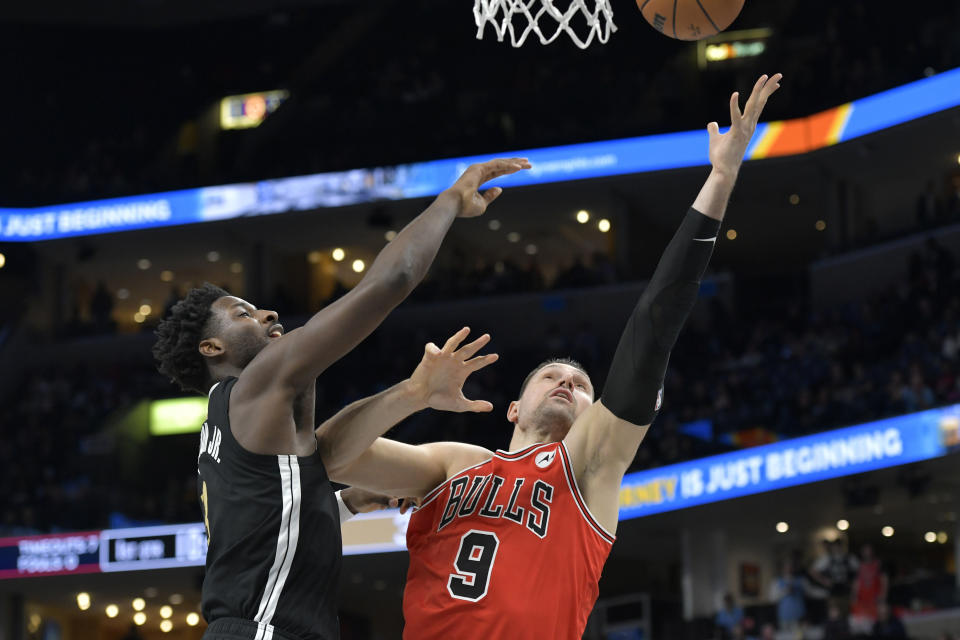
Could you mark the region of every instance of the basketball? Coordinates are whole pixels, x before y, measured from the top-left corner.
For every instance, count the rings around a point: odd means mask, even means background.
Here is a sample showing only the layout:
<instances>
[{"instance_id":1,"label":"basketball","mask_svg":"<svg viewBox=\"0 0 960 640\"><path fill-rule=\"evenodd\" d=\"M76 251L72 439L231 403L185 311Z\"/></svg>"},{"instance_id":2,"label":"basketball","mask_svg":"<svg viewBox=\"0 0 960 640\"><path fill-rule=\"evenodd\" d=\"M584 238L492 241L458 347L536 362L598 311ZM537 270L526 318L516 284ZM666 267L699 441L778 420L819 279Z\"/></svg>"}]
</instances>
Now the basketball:
<instances>
[{"instance_id":1,"label":"basketball","mask_svg":"<svg viewBox=\"0 0 960 640\"><path fill-rule=\"evenodd\" d=\"M715 35L726 29L735 19L743 8L744 0L636 0L644 18L658 31L669 37L682 40L698 40Z\"/></svg>"}]
</instances>

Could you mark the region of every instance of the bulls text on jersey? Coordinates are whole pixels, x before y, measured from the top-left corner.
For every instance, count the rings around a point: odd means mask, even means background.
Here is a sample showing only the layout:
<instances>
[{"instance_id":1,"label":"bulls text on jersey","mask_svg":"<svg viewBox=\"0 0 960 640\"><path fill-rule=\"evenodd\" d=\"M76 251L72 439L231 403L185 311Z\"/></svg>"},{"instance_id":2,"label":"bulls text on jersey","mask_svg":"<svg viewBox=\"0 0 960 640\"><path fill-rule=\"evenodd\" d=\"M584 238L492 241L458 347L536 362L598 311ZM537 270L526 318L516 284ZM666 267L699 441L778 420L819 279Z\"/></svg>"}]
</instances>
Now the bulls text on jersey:
<instances>
[{"instance_id":1,"label":"bulls text on jersey","mask_svg":"<svg viewBox=\"0 0 960 640\"><path fill-rule=\"evenodd\" d=\"M506 480L500 476L489 474L472 476L468 475L455 478L451 483L448 498L437 531L441 530L456 519L470 516L475 513L481 517L508 520L525 527L541 538L546 538L550 515L550 505L554 495L554 487L540 479L534 480L528 497L520 498L522 490L528 478L515 478L511 487L505 485Z\"/></svg>"}]
</instances>

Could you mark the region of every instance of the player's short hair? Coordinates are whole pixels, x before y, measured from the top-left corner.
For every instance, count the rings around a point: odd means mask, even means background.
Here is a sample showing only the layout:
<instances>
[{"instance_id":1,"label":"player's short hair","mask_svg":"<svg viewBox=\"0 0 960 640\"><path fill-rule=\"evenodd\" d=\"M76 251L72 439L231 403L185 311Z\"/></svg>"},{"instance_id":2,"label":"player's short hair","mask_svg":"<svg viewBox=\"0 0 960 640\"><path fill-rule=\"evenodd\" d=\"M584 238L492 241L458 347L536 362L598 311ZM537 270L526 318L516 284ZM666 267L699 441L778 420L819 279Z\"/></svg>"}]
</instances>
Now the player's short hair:
<instances>
[{"instance_id":1,"label":"player's short hair","mask_svg":"<svg viewBox=\"0 0 960 640\"><path fill-rule=\"evenodd\" d=\"M209 383L206 365L198 350L200 342L217 329L213 322L211 306L217 299L230 295L226 290L206 282L201 287L193 288L186 297L175 304L168 315L158 326L155 333L157 339L152 351L160 373L167 377L185 391L192 391L203 394L207 392Z\"/></svg>"},{"instance_id":2,"label":"player's short hair","mask_svg":"<svg viewBox=\"0 0 960 640\"><path fill-rule=\"evenodd\" d=\"M570 366L575 368L582 372L589 380L589 375L583 365L572 358L560 357L558 358L550 358L537 365L525 378L521 386L519 396L522 396L525 389L531 379L542 369L547 366L555 364L561 364Z\"/></svg>"}]
</instances>

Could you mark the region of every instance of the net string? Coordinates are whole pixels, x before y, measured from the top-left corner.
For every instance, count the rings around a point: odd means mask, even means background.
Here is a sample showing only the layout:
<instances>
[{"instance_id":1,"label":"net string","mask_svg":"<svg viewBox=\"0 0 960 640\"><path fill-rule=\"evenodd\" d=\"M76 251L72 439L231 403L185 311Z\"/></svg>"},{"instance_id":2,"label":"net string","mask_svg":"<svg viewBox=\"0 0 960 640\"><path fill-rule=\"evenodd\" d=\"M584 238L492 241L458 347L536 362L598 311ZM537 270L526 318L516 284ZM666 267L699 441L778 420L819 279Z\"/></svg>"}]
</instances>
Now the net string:
<instances>
[{"instance_id":1,"label":"net string","mask_svg":"<svg viewBox=\"0 0 960 640\"><path fill-rule=\"evenodd\" d=\"M477 39L482 39L486 24L490 23L495 31L498 41L502 42L508 33L513 47L521 47L531 34L537 35L542 45L550 44L562 33L567 33L579 48L586 49L595 38L601 43L606 43L611 33L616 31L617 27L613 22L613 12L608 0L592 0L594 6L591 10L586 4L591 0L573 0L565 12L555 8L554 0L475 0L474 11L475 22L478 28ZM585 37L581 37L570 23L580 13L586 18L588 31ZM556 28L550 35L545 35L539 24L545 14L558 24ZM526 17L527 23L518 35L512 20L518 15Z\"/></svg>"}]
</instances>

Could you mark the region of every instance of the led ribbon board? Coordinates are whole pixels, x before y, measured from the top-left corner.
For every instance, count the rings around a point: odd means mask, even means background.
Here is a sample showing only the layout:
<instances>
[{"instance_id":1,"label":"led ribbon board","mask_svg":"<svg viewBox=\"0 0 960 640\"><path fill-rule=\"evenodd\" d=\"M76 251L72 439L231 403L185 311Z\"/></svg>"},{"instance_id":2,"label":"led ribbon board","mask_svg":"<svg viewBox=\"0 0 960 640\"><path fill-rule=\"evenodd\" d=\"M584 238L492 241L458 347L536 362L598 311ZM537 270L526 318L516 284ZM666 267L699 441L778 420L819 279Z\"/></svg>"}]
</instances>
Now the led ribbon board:
<instances>
[{"instance_id":1,"label":"led ribbon board","mask_svg":"<svg viewBox=\"0 0 960 640\"><path fill-rule=\"evenodd\" d=\"M930 410L701 459L630 474L624 478L621 489L619 519L625 520L774 490L939 457L956 445L960 413L960 404L947 408Z\"/></svg>"},{"instance_id":2,"label":"led ribbon board","mask_svg":"<svg viewBox=\"0 0 960 640\"><path fill-rule=\"evenodd\" d=\"M68 237L333 207L379 200L395 200L436 195L453 183L468 165L497 155L529 157L534 169L505 177L493 183L504 186L522 186L708 165L706 130L684 132L442 160L390 167L321 174L55 206L26 209L0 209L0 241L37 241ZM956 69L803 118L760 124L746 155L750 160L810 152L960 105L960 69Z\"/></svg>"},{"instance_id":3,"label":"led ribbon board","mask_svg":"<svg viewBox=\"0 0 960 640\"><path fill-rule=\"evenodd\" d=\"M938 457L960 447L960 404L729 453L626 475L621 487L619 519L625 520ZM203 523L182 524L0 539L0 579L77 573L130 571L199 566L205 563L206 537ZM343 554L348 555L404 551L408 516L394 509L360 514L343 525Z\"/></svg>"}]
</instances>

